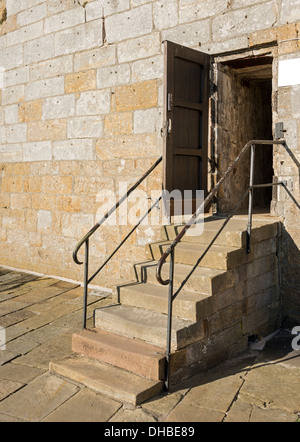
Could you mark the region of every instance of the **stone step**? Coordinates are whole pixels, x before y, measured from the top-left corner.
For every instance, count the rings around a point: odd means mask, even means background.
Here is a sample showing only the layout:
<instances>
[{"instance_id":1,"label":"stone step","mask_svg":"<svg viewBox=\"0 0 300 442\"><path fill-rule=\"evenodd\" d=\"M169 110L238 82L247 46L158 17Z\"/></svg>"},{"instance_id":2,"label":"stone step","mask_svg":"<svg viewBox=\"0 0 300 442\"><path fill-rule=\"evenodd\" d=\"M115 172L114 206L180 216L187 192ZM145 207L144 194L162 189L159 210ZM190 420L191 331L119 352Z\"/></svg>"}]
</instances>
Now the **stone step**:
<instances>
[{"instance_id":1,"label":"stone step","mask_svg":"<svg viewBox=\"0 0 300 442\"><path fill-rule=\"evenodd\" d=\"M175 262L188 265L195 266L210 268L224 270L229 270L246 262L249 256L246 254L245 249L226 246L213 245L205 255L198 265L197 262L206 249L206 245L202 244L181 242L176 246L175 253ZM159 260L165 251L167 250L171 243L170 241L160 241L146 245L146 254L149 259L155 260Z\"/></svg>"},{"instance_id":2,"label":"stone step","mask_svg":"<svg viewBox=\"0 0 300 442\"><path fill-rule=\"evenodd\" d=\"M221 291L225 290L234 286L235 279L233 270L226 271L222 270L203 267L199 267L193 268L192 266L178 263L176 263L174 270L174 284L177 289L184 283L183 290L187 290L209 295L213 295ZM157 261L147 261L149 262L135 264L135 272L138 282L148 283L157 285L159 284L156 277ZM165 263L162 268L162 272L161 272L163 279L169 279L169 263Z\"/></svg>"},{"instance_id":3,"label":"stone step","mask_svg":"<svg viewBox=\"0 0 300 442\"><path fill-rule=\"evenodd\" d=\"M99 329L85 330L72 336L72 349L74 352L91 358L126 370L145 377L155 380L164 380L165 358L162 349L156 347L135 339L135 340L118 335Z\"/></svg>"},{"instance_id":4,"label":"stone step","mask_svg":"<svg viewBox=\"0 0 300 442\"><path fill-rule=\"evenodd\" d=\"M135 307L122 305L114 305L95 310L94 316L95 320L95 328L97 328L130 338L139 339L153 345L162 348L164 351L166 347L167 331L167 315ZM198 341L204 337L204 334L202 321L195 322L173 316L172 327L172 339L171 346L174 351L184 347L189 344Z\"/></svg>"},{"instance_id":5,"label":"stone step","mask_svg":"<svg viewBox=\"0 0 300 442\"><path fill-rule=\"evenodd\" d=\"M192 227L181 240L185 242L204 244L208 245L214 238L218 231L227 219L219 217L209 217L197 223L197 230ZM216 245L235 247L240 248L246 246L247 232L247 219L231 219L217 238L214 243ZM251 240L253 244L276 236L278 224L276 221L255 221L254 219L251 234ZM161 230L162 240L174 240L184 227L184 225L172 225L168 226L162 226Z\"/></svg>"},{"instance_id":6,"label":"stone step","mask_svg":"<svg viewBox=\"0 0 300 442\"><path fill-rule=\"evenodd\" d=\"M149 283L134 283L119 287L119 300L122 305L132 306L159 313L167 314L168 310L168 299L169 287L165 286L153 285ZM181 290L175 298L173 302L173 316L192 321L198 321L209 314L212 307L211 296L203 294ZM176 295L176 290L174 290L174 295Z\"/></svg>"},{"instance_id":7,"label":"stone step","mask_svg":"<svg viewBox=\"0 0 300 442\"><path fill-rule=\"evenodd\" d=\"M66 358L60 361L50 363L49 369L53 373L76 382L117 401L128 403L136 406L161 393L164 387L164 382L146 378L116 367L98 362L84 356L75 355L74 357Z\"/></svg>"}]
</instances>

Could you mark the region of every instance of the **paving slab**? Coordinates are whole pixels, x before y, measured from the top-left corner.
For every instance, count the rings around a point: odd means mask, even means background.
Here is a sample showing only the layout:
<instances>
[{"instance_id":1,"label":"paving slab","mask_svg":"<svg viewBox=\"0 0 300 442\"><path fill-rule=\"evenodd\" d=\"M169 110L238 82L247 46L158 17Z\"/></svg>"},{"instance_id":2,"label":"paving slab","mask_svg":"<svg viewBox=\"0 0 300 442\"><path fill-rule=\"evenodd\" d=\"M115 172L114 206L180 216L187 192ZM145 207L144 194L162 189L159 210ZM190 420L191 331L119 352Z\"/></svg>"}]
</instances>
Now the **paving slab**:
<instances>
[{"instance_id":1,"label":"paving slab","mask_svg":"<svg viewBox=\"0 0 300 442\"><path fill-rule=\"evenodd\" d=\"M37 377L41 376L46 371L33 367L23 366L12 362L7 364L6 364L0 368L0 380L9 380L15 382L20 382L23 384L27 384L31 381Z\"/></svg>"},{"instance_id":2,"label":"paving slab","mask_svg":"<svg viewBox=\"0 0 300 442\"><path fill-rule=\"evenodd\" d=\"M20 301L16 301L14 297L13 299L1 302L1 307L0 316L2 317L16 311L24 309L28 304L25 302Z\"/></svg>"},{"instance_id":3,"label":"paving slab","mask_svg":"<svg viewBox=\"0 0 300 442\"><path fill-rule=\"evenodd\" d=\"M138 408L130 410L131 409L123 409L121 410L108 421L111 422L120 422L118 423L127 422L146 422L150 423L157 422L157 420L151 415L139 408Z\"/></svg>"},{"instance_id":4,"label":"paving slab","mask_svg":"<svg viewBox=\"0 0 300 442\"><path fill-rule=\"evenodd\" d=\"M29 292L18 297L18 300L22 301L27 303L27 305L32 305L37 303L41 303L41 302L57 296L68 291L68 289L64 289L53 285L52 286L48 286L40 288L35 288L34 290L30 291Z\"/></svg>"},{"instance_id":5,"label":"paving slab","mask_svg":"<svg viewBox=\"0 0 300 442\"><path fill-rule=\"evenodd\" d=\"M5 329L6 333L6 342L8 343L13 340L24 335L28 332L28 329L23 326L24 321L21 322L15 325L9 327Z\"/></svg>"},{"instance_id":6,"label":"paving slab","mask_svg":"<svg viewBox=\"0 0 300 442\"><path fill-rule=\"evenodd\" d=\"M78 387L48 373L46 373L33 381L22 389L0 402L0 413L2 413L25 421L34 422L40 421L61 405L78 391Z\"/></svg>"},{"instance_id":7,"label":"paving slab","mask_svg":"<svg viewBox=\"0 0 300 442\"><path fill-rule=\"evenodd\" d=\"M300 378L298 370L289 369L279 365L271 364L267 365L255 365L247 376L247 380L241 389L239 393L238 399L243 402L252 404L262 408L277 409L297 415L300 411Z\"/></svg>"},{"instance_id":8,"label":"paving slab","mask_svg":"<svg viewBox=\"0 0 300 442\"><path fill-rule=\"evenodd\" d=\"M285 412L285 411L278 409L280 410L275 410L263 409L254 406L250 419L250 422L284 422L295 422L295 420L299 416L295 416L295 414Z\"/></svg>"},{"instance_id":9,"label":"paving slab","mask_svg":"<svg viewBox=\"0 0 300 442\"><path fill-rule=\"evenodd\" d=\"M49 365L51 361L64 356L72 354L71 347L71 334L68 335L64 334L56 337L37 347L27 354L27 355L19 357L16 362L20 364L38 368L43 369L48 369Z\"/></svg>"},{"instance_id":10,"label":"paving slab","mask_svg":"<svg viewBox=\"0 0 300 442\"><path fill-rule=\"evenodd\" d=\"M31 351L39 345L38 343L33 341L25 335L10 342L6 345L7 350L22 355L24 355Z\"/></svg>"},{"instance_id":11,"label":"paving slab","mask_svg":"<svg viewBox=\"0 0 300 442\"><path fill-rule=\"evenodd\" d=\"M1 401L12 394L13 393L17 391L25 385L23 384L18 382L14 382L9 380L4 380L0 379L0 401Z\"/></svg>"},{"instance_id":12,"label":"paving slab","mask_svg":"<svg viewBox=\"0 0 300 442\"><path fill-rule=\"evenodd\" d=\"M36 315L34 314L37 314L33 312L28 310L22 310L15 312L15 311L0 318L0 326L4 328L6 328L19 323Z\"/></svg>"},{"instance_id":13,"label":"paving slab","mask_svg":"<svg viewBox=\"0 0 300 442\"><path fill-rule=\"evenodd\" d=\"M268 409L264 407L261 408L257 406L242 402L237 400L233 405L230 411L223 422L288 422L294 422L297 418L294 413L288 413L282 410L278 409Z\"/></svg>"},{"instance_id":14,"label":"paving slab","mask_svg":"<svg viewBox=\"0 0 300 442\"><path fill-rule=\"evenodd\" d=\"M105 397L90 390L86 389L82 389L42 421L45 422L107 422L122 406L122 404Z\"/></svg>"},{"instance_id":15,"label":"paving slab","mask_svg":"<svg viewBox=\"0 0 300 442\"><path fill-rule=\"evenodd\" d=\"M25 273L15 272L17 271L12 271L1 275L0 278L0 291L2 291L2 288L6 286L9 282L10 283L16 287L35 280L38 279L38 276Z\"/></svg>"},{"instance_id":16,"label":"paving slab","mask_svg":"<svg viewBox=\"0 0 300 442\"><path fill-rule=\"evenodd\" d=\"M29 331L26 335L27 337L33 341L38 343L39 344L43 344L58 335L62 335L65 331L64 329L60 327L56 327L56 326L52 324L48 324L43 327L39 328L36 330Z\"/></svg>"},{"instance_id":17,"label":"paving slab","mask_svg":"<svg viewBox=\"0 0 300 442\"><path fill-rule=\"evenodd\" d=\"M17 353L16 353L9 351L5 350L1 350L0 353L0 367L5 364L13 360L19 356L21 356Z\"/></svg>"},{"instance_id":18,"label":"paving slab","mask_svg":"<svg viewBox=\"0 0 300 442\"><path fill-rule=\"evenodd\" d=\"M24 421L20 419L10 416L0 413L0 422L7 423L14 423L12 422L20 423L20 422L24 423Z\"/></svg>"},{"instance_id":19,"label":"paving slab","mask_svg":"<svg viewBox=\"0 0 300 442\"><path fill-rule=\"evenodd\" d=\"M170 414L166 420L168 422L185 422L189 421L194 422L206 422L207 417L209 417L209 422L215 421L220 422L224 419L226 413L234 399L237 392L243 383L244 381L240 373L232 375L218 378L208 377L203 377L201 384L199 386L192 388Z\"/></svg>"},{"instance_id":20,"label":"paving slab","mask_svg":"<svg viewBox=\"0 0 300 442\"><path fill-rule=\"evenodd\" d=\"M182 393L176 392L172 394L164 394L157 398L152 399L142 404L142 409L158 418L161 421L165 419L179 403L183 397Z\"/></svg>"}]
</instances>

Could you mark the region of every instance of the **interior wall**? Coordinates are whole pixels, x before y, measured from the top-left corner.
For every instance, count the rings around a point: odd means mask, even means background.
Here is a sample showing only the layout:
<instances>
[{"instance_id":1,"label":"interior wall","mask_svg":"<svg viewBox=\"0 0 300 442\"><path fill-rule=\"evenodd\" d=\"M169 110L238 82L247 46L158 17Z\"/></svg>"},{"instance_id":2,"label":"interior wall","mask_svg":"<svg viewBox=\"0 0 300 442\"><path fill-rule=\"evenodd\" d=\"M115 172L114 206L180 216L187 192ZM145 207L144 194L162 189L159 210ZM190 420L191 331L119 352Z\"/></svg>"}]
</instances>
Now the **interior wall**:
<instances>
[{"instance_id":1,"label":"interior wall","mask_svg":"<svg viewBox=\"0 0 300 442\"><path fill-rule=\"evenodd\" d=\"M222 176L232 162L238 155L245 144L252 139L272 139L272 120L271 101L272 87L271 80L266 79L261 81L255 80L247 80L238 75L236 71L222 64L217 65L217 98L215 120L217 135L215 139L216 164L219 175L218 179ZM234 208L249 184L250 164L250 152L244 158L237 169L221 189L218 195L217 207L218 213L227 213ZM272 148L262 146L257 148L255 162L255 183L265 183L272 182L273 171L272 166ZM269 207L271 200L270 189L264 190L256 190L255 201L255 208ZM240 210L247 210L248 203L246 198Z\"/></svg>"}]
</instances>

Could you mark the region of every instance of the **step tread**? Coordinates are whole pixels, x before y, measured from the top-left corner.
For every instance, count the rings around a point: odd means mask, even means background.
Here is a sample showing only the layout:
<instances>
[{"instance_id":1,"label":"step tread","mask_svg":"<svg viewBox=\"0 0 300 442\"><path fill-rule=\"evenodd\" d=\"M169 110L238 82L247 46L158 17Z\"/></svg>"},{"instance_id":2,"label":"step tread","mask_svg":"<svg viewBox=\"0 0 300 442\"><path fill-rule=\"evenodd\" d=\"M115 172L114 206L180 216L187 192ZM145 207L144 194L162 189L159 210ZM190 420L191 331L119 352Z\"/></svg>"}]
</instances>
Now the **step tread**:
<instances>
[{"instance_id":1,"label":"step tread","mask_svg":"<svg viewBox=\"0 0 300 442\"><path fill-rule=\"evenodd\" d=\"M219 235L215 240L215 244L227 244L236 247L245 247L246 243L247 223L247 219L233 217L222 230ZM226 219L225 217L212 216L205 218L205 223L202 219L200 224L201 231L197 235L193 234L189 235L189 230L186 234L182 239L182 242L204 244L208 244L219 231L222 227ZM278 220L272 219L253 219L252 230L252 240L254 243L272 237L277 236L277 232ZM181 224L172 224L174 225L163 226L161 231L162 237L173 241L185 226Z\"/></svg>"},{"instance_id":2,"label":"step tread","mask_svg":"<svg viewBox=\"0 0 300 442\"><path fill-rule=\"evenodd\" d=\"M166 314L126 305L114 305L95 310L95 327L131 338L136 338L147 342L161 348L165 348L167 331L167 316ZM203 329L201 323L196 323L193 321L176 317L173 317L172 324L172 348L177 349L185 345L190 342L194 342L202 338Z\"/></svg>"},{"instance_id":3,"label":"step tread","mask_svg":"<svg viewBox=\"0 0 300 442\"><path fill-rule=\"evenodd\" d=\"M179 275L183 275L184 278L187 275L193 270L193 275L200 277L210 278L214 278L227 273L227 270L211 268L209 267L196 267L194 270L194 266L188 264L180 263L175 263L175 272ZM141 268L142 267L152 267L156 268L158 264L157 260L151 260L144 262L135 264L135 267ZM163 271L165 267L169 268L169 263L166 262L163 266Z\"/></svg>"},{"instance_id":4,"label":"step tread","mask_svg":"<svg viewBox=\"0 0 300 442\"><path fill-rule=\"evenodd\" d=\"M234 286L235 279L233 270L220 269L208 267L194 266L191 264L186 264L179 262L175 262L174 273L174 285L175 289L181 288L182 291L206 295L214 295ZM156 272L158 261L152 261L154 260L135 264L135 275L137 279L137 282L151 284L160 287L162 287L157 280L156 276ZM169 279L169 262L163 263L161 274L163 279Z\"/></svg>"},{"instance_id":5,"label":"step tread","mask_svg":"<svg viewBox=\"0 0 300 442\"><path fill-rule=\"evenodd\" d=\"M142 326L149 326L155 328L165 328L167 321L167 316L164 314L155 312L151 312L147 310L135 307L130 307L123 305L113 305L107 307L96 309L96 314L101 312L103 316L111 315L127 322L132 322ZM192 321L179 318L174 318L173 325L173 330L179 330L188 326L194 322Z\"/></svg>"},{"instance_id":6,"label":"step tread","mask_svg":"<svg viewBox=\"0 0 300 442\"><path fill-rule=\"evenodd\" d=\"M94 341L95 343L100 342L117 348L123 351L135 352L145 357L153 357L159 359L164 355L161 348L146 343L142 341L129 339L123 336L117 335L107 331L100 329L95 328L88 330L84 330L79 333L74 335L80 335L81 337L90 339Z\"/></svg>"},{"instance_id":7,"label":"step tread","mask_svg":"<svg viewBox=\"0 0 300 442\"><path fill-rule=\"evenodd\" d=\"M164 367L165 355L161 348L152 345L142 341L132 339L99 329L90 329L73 334L72 339L72 348L75 352L92 358L96 360L116 366L152 379L163 379L164 375Z\"/></svg>"},{"instance_id":8,"label":"step tread","mask_svg":"<svg viewBox=\"0 0 300 442\"><path fill-rule=\"evenodd\" d=\"M176 247L174 255L175 263L182 263L184 264L202 267L214 268L222 270L229 270L241 264L247 260L249 260L250 255L247 255L245 250L241 247L235 247L218 245L214 245L209 248L204 244L189 242L179 242ZM158 241L148 244L146 247L146 255L153 260L159 260L163 253L167 251L172 241ZM166 260L170 260L169 256Z\"/></svg>"},{"instance_id":9,"label":"step tread","mask_svg":"<svg viewBox=\"0 0 300 442\"><path fill-rule=\"evenodd\" d=\"M202 220L197 221L203 223L204 220L204 231L208 230L209 231L213 231L217 232L223 225L227 218L220 216L210 216ZM223 231L230 232L234 232L238 231L240 232L247 231L247 218L239 218L235 217L230 220L224 228ZM253 228L258 228L263 227L267 225L273 225L278 223L278 220L271 219L269 220L264 219L258 220L253 219L252 222ZM179 230L184 228L186 226L183 224L174 224L169 226L164 226L163 229L166 227L174 227Z\"/></svg>"},{"instance_id":10,"label":"step tread","mask_svg":"<svg viewBox=\"0 0 300 442\"><path fill-rule=\"evenodd\" d=\"M135 283L121 287L119 287L120 299L121 305L133 306L151 311L167 314L168 310L168 304L169 286L163 286L153 285L148 282L146 283ZM181 318L192 321L196 321L200 319L201 313L201 307L204 301L207 301L211 299L211 295L196 292L180 290L177 295L176 287L174 290L174 294L175 298L173 302L173 317Z\"/></svg>"},{"instance_id":11,"label":"step tread","mask_svg":"<svg viewBox=\"0 0 300 442\"><path fill-rule=\"evenodd\" d=\"M132 404L136 406L149 399L159 394L162 390L164 385L164 381L155 381L129 372L120 368L98 362L86 357L76 355L56 362L51 362L49 367L51 372L72 380L89 388L97 392L107 396L115 400Z\"/></svg>"},{"instance_id":12,"label":"step tread","mask_svg":"<svg viewBox=\"0 0 300 442\"><path fill-rule=\"evenodd\" d=\"M120 289L127 290L127 289L138 293L142 293L146 295L149 295L160 298L168 298L169 286L155 285L148 282L147 283L133 282L134 283L124 285L119 287ZM195 302L199 302L203 299L205 299L211 295L196 292L192 291L182 290L180 292L180 298L187 301ZM176 286L173 291L176 292Z\"/></svg>"},{"instance_id":13,"label":"step tread","mask_svg":"<svg viewBox=\"0 0 300 442\"><path fill-rule=\"evenodd\" d=\"M177 248L183 250L199 252L203 252L206 250L207 246L206 244L196 243L183 242L179 242L176 247ZM226 245L221 245L215 244L210 247L209 252L211 252L221 254L227 254L233 252L235 252L241 249L241 247L234 247ZM161 240L149 243L149 246L158 246L167 247L171 245L173 241L169 240ZM176 254L176 250L175 248L175 252Z\"/></svg>"}]
</instances>

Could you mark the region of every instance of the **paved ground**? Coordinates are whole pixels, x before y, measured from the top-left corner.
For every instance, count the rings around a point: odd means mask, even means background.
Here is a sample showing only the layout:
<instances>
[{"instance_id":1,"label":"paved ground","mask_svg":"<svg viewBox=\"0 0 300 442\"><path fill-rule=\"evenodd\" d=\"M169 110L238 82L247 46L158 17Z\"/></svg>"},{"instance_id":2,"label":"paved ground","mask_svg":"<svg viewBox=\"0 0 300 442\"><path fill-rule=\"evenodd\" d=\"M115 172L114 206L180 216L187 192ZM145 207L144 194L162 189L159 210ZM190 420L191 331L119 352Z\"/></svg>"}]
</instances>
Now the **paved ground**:
<instances>
[{"instance_id":1,"label":"paved ground","mask_svg":"<svg viewBox=\"0 0 300 442\"><path fill-rule=\"evenodd\" d=\"M293 351L291 345L293 337L289 331L281 330L266 345L262 351L252 350L238 358L229 361L204 374L195 377L179 390L169 395L163 395L138 407L129 406L110 399L80 386L50 374L48 370L49 362L71 354L71 336L74 331L79 331L81 327L82 288L67 282L10 271L0 267L0 345L6 342L5 349L0 348L0 422L22 422L26 421L59 422L187 422L294 422L300 419L300 351ZM107 305L112 301L103 292L103 296L90 295L89 300L89 319L95 307Z\"/></svg>"}]
</instances>

